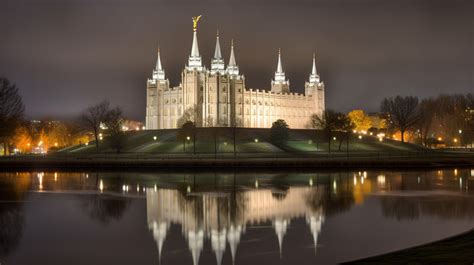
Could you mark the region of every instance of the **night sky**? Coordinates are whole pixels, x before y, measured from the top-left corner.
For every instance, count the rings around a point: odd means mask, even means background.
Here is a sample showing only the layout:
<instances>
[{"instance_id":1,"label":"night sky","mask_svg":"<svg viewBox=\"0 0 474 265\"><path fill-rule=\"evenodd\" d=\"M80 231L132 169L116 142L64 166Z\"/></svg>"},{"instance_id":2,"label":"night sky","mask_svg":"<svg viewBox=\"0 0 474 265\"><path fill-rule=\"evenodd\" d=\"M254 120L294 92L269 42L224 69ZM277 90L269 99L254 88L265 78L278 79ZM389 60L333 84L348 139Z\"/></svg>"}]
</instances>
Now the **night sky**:
<instances>
[{"instance_id":1,"label":"night sky","mask_svg":"<svg viewBox=\"0 0 474 265\"><path fill-rule=\"evenodd\" d=\"M73 118L84 108L103 99L109 99L112 104L121 106L127 116L133 119L144 120L146 79L150 76L156 61L157 45L161 47L163 67L173 87L179 84L181 72L190 53L192 36L192 16L203 14L198 31L199 47L204 63L209 67L214 48L216 29L220 30L222 50L227 64L231 38L235 39L236 57L241 73L245 74L248 88L269 88L276 66L278 48L282 49L283 66L293 92L303 92L311 67L311 57L314 50L317 54L317 65L322 79L325 83L327 107L342 111L361 108L367 111L377 111L382 98L399 94L424 97L445 93L465 93L474 91L474 0L432 0L195 0L2 0L0 6L0 75L6 76L20 87L29 118Z\"/></svg>"}]
</instances>

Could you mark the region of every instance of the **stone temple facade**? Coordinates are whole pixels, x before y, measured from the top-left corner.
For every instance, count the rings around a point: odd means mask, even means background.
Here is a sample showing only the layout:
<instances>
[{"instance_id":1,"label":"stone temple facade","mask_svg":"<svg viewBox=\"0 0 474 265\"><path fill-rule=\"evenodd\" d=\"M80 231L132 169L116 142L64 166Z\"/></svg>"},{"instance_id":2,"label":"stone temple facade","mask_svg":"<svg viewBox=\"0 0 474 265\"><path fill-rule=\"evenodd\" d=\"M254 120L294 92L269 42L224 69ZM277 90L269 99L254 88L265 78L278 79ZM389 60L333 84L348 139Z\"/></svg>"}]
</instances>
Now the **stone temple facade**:
<instances>
[{"instance_id":1,"label":"stone temple facade","mask_svg":"<svg viewBox=\"0 0 474 265\"><path fill-rule=\"evenodd\" d=\"M236 60L233 41L231 47L230 56L227 67L222 56L219 39L219 34L217 34L215 50L209 70L203 65L198 46L197 30L195 26L193 34L192 49L186 66L181 73L181 82L179 86L171 87L162 66L159 49L157 56L157 62L151 78L147 80L146 129L165 129L178 128L185 120L191 120L199 127L233 127L270 128L273 122L279 119L285 120L291 128L309 128L312 114L320 114L325 110L324 84L320 79L316 69L315 57L313 54L312 70L305 85L305 94L290 93L290 83L283 70L281 54L279 50L277 67L274 78L271 82L271 90L259 89L250 89L246 87L244 75L240 73Z\"/></svg>"}]
</instances>

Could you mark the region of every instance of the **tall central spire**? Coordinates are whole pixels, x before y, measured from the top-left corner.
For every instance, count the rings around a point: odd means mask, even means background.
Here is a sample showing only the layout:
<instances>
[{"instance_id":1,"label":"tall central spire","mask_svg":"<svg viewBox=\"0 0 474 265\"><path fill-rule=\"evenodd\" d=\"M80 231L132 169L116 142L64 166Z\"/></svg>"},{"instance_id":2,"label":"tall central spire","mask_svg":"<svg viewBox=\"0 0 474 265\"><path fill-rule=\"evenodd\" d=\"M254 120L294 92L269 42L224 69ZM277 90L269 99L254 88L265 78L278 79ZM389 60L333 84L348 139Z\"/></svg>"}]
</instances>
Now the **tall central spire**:
<instances>
[{"instance_id":1,"label":"tall central spire","mask_svg":"<svg viewBox=\"0 0 474 265\"><path fill-rule=\"evenodd\" d=\"M192 48L190 56L188 61L188 65L187 69L190 70L196 70L201 71L202 69L202 61L199 52L197 36L197 29L198 21L200 20L201 16L201 15L197 17L193 17L193 35Z\"/></svg>"},{"instance_id":2,"label":"tall central spire","mask_svg":"<svg viewBox=\"0 0 474 265\"><path fill-rule=\"evenodd\" d=\"M223 74L225 73L225 68L224 61L222 57L220 46L219 36L219 32L217 31L216 39L216 43L214 55L213 59L211 61L211 74L214 74L218 72L218 73Z\"/></svg>"},{"instance_id":3,"label":"tall central spire","mask_svg":"<svg viewBox=\"0 0 474 265\"><path fill-rule=\"evenodd\" d=\"M239 69L236 63L234 51L234 43L232 38L231 43L231 50L229 62L227 69L227 72L231 75L239 75Z\"/></svg>"}]
</instances>

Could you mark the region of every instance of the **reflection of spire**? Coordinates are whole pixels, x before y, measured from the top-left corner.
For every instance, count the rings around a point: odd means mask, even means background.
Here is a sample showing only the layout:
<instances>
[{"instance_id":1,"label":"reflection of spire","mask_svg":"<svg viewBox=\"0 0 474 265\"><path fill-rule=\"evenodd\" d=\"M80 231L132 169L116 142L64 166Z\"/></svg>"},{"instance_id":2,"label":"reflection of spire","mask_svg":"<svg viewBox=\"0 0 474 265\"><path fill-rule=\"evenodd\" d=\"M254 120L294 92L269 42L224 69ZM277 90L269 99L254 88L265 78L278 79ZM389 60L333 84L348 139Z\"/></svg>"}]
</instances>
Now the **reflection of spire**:
<instances>
[{"instance_id":1,"label":"reflection of spire","mask_svg":"<svg viewBox=\"0 0 474 265\"><path fill-rule=\"evenodd\" d=\"M150 228L153 232L153 236L155 240L157 242L158 252L158 256L160 262L161 260L161 254L164 241L165 241L168 228L167 224L165 222L161 222L159 225L155 222L154 221Z\"/></svg>"},{"instance_id":2,"label":"reflection of spire","mask_svg":"<svg viewBox=\"0 0 474 265\"><path fill-rule=\"evenodd\" d=\"M224 229L219 231L214 229L211 232L211 242L212 248L216 255L217 263L217 265L221 265L223 255L226 247L226 229L224 228Z\"/></svg>"},{"instance_id":3,"label":"reflection of spire","mask_svg":"<svg viewBox=\"0 0 474 265\"><path fill-rule=\"evenodd\" d=\"M237 248L240 241L241 233L242 233L242 229L240 225L235 226L232 224L231 223L229 230L228 229L227 239L230 246L231 253L232 257L232 264L236 263L235 262L235 257Z\"/></svg>"},{"instance_id":4,"label":"reflection of spire","mask_svg":"<svg viewBox=\"0 0 474 265\"><path fill-rule=\"evenodd\" d=\"M279 247L280 259L282 256L282 246L283 240L287 230L287 226L288 224L287 220L286 220L278 218L274 220L274 227L276 234L278 238Z\"/></svg>"},{"instance_id":5,"label":"reflection of spire","mask_svg":"<svg viewBox=\"0 0 474 265\"><path fill-rule=\"evenodd\" d=\"M307 216L306 220L310 228L314 243L315 252L316 254L317 248L317 244L319 233L321 232L321 228L324 221L324 216L322 213L322 208L315 213L316 214L312 214L308 216Z\"/></svg>"},{"instance_id":6,"label":"reflection of spire","mask_svg":"<svg viewBox=\"0 0 474 265\"><path fill-rule=\"evenodd\" d=\"M188 231L188 238L187 236L188 242L188 246L192 253L193 265L197 265L199 261L199 257L201 252L203 248L204 234L202 230L197 231L193 230L189 230L191 231Z\"/></svg>"}]
</instances>

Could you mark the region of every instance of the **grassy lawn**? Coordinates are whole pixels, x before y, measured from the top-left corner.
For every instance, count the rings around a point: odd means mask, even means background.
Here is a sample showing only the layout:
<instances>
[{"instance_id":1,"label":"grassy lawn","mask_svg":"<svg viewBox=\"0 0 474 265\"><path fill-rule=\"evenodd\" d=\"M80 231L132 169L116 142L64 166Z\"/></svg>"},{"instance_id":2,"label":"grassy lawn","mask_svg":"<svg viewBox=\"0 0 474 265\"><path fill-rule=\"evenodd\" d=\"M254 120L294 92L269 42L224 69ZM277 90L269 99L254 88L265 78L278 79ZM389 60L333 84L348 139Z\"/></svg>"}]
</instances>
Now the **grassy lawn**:
<instances>
[{"instance_id":1,"label":"grassy lawn","mask_svg":"<svg viewBox=\"0 0 474 265\"><path fill-rule=\"evenodd\" d=\"M329 146L326 138L319 132L312 130L290 130L290 140L284 145L278 147L268 141L270 137L270 129L260 129L238 128L236 135L237 146L236 149L238 153L264 153L287 152L327 152ZM175 140L178 130L169 130L131 131L126 133L126 138L122 152L127 153L148 153L152 154L167 153L183 153L183 142ZM217 153L232 153L234 150L233 145L232 128L198 128L196 135L196 153L215 153L215 140L217 143ZM366 151L385 152L415 151L424 150L424 148L387 139L381 142L376 137L364 136L360 140L357 135L352 135L349 144L349 152L362 152ZM107 138L100 142L100 147L96 150L94 141L91 141L88 146L83 145L79 146L68 147L57 152L59 153L70 154L115 153L107 143ZM339 151L339 135L335 140L331 140L331 151ZM186 153L193 153L193 140L186 141ZM343 141L340 151L345 152L347 147L346 141Z\"/></svg>"}]
</instances>

